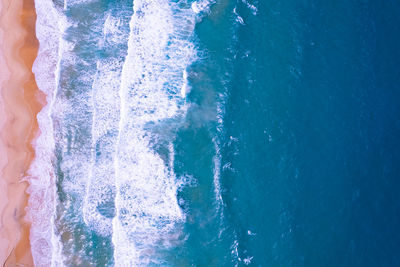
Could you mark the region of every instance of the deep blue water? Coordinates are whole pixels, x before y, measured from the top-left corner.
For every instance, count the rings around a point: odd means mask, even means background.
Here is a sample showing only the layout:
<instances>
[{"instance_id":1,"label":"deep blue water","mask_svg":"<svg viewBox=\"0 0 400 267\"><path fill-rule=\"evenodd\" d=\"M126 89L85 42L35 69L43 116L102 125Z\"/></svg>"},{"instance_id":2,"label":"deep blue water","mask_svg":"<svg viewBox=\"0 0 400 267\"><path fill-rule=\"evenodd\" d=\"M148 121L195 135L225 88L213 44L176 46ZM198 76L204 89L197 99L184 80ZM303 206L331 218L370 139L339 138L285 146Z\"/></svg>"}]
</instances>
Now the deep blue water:
<instances>
[{"instance_id":1,"label":"deep blue water","mask_svg":"<svg viewBox=\"0 0 400 267\"><path fill-rule=\"evenodd\" d=\"M266 0L169 1L165 0L78 0L58 1L44 1L59 19L60 36L54 36L53 42L58 44L54 97L49 113L54 131L54 155L52 161L56 178L54 228L47 229L53 248L47 255L35 254L35 262L52 262L53 266L268 266L400 266L400 203L397 198L400 188L400 92L399 88L400 62L400 1L339 0L331 2L303 0L272 1Z\"/></svg>"},{"instance_id":2,"label":"deep blue water","mask_svg":"<svg viewBox=\"0 0 400 267\"><path fill-rule=\"evenodd\" d=\"M217 61L224 57L221 68L229 73L226 89L226 110L221 137L222 181L226 231L237 240L238 260L232 261L242 265L245 258L252 258L250 266L399 266L400 235L398 229L400 222L399 182L400 130L399 82L400 42L398 31L400 27L400 2L394 1L248 1L259 9L254 16L244 1L228 2L226 10L199 24L198 33L204 45L214 52L212 58ZM231 26L233 7L243 19L244 25ZM216 14L221 3L215 5L213 10ZM227 261L223 261L225 266L233 266ZM217 46L221 41L229 44Z\"/></svg>"}]
</instances>

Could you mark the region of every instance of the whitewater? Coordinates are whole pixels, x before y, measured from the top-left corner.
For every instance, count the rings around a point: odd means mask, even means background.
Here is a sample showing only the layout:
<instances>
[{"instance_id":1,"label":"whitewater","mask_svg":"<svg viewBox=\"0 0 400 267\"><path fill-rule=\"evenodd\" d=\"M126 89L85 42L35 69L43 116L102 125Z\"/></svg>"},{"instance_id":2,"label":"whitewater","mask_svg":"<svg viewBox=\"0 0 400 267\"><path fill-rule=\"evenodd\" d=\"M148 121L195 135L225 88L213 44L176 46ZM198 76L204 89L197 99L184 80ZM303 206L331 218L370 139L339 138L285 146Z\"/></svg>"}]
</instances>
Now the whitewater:
<instances>
[{"instance_id":1,"label":"whitewater","mask_svg":"<svg viewBox=\"0 0 400 267\"><path fill-rule=\"evenodd\" d=\"M209 2L150 0L137 0L115 4L106 4L92 0L60 1L42 0L35 2L37 14L36 32L41 46L33 68L38 86L46 94L47 104L38 116L40 135L35 141L36 157L30 169L30 177L28 217L32 223L31 236L32 252L36 266L132 266L169 265L162 252L175 247L184 240L182 228L187 217L178 202L177 192L191 180L174 173L175 140L177 130L183 126L189 105L187 95L190 91L188 67L199 59L199 52L195 44L194 28L209 7ZM214 177L218 184L218 171ZM220 166L216 157L215 164Z\"/></svg>"}]
</instances>

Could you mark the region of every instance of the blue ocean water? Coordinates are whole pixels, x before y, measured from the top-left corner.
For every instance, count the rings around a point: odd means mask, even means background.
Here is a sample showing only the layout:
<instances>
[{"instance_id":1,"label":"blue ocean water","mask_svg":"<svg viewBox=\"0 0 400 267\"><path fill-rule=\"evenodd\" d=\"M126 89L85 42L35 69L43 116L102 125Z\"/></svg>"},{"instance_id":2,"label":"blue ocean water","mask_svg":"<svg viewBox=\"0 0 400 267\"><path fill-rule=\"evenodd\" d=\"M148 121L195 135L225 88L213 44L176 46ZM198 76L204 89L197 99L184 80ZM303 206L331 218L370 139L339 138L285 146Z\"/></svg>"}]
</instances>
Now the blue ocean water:
<instances>
[{"instance_id":1,"label":"blue ocean water","mask_svg":"<svg viewBox=\"0 0 400 267\"><path fill-rule=\"evenodd\" d=\"M51 225L33 226L32 244L36 266L398 266L400 209L398 200L400 111L398 85L400 40L396 34L400 26L400 3L393 1L336 1L331 3L305 0L297 1L242 0L195 1L139 0L44 0L37 5L39 40L43 46L38 59L45 61L52 55L54 76L35 71L39 87L48 94L48 121L39 121L42 131L52 134L51 156L47 158L54 170L42 175L54 178L54 196L48 195ZM50 15L58 21L48 22L43 18ZM39 34L43 28L48 34Z\"/></svg>"},{"instance_id":2,"label":"blue ocean water","mask_svg":"<svg viewBox=\"0 0 400 267\"><path fill-rule=\"evenodd\" d=\"M236 259L231 264L221 259L225 265L242 264L249 258L252 266L398 266L400 241L397 229L400 218L397 196L399 191L399 94L398 85L399 41L398 37L400 4L395 1L336 1L331 3L314 1L239 1L231 4L225 17L217 21L205 21L198 29L217 58L226 53L225 71L229 73L226 94L221 153L221 181L227 231L233 236ZM215 47L223 33L207 35L214 28L234 19L235 12L240 26L224 34L233 40L231 46ZM257 13L253 12L252 5L257 6Z\"/></svg>"}]
</instances>

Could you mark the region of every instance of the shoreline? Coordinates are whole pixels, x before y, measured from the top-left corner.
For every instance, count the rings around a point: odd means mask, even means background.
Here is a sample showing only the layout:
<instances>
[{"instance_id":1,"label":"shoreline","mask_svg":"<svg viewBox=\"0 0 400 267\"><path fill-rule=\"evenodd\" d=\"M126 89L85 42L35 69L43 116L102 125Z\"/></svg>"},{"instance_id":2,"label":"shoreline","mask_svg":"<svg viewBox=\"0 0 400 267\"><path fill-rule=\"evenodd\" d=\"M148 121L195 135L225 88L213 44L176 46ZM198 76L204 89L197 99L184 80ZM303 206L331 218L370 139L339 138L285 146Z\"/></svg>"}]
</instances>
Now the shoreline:
<instances>
[{"instance_id":1,"label":"shoreline","mask_svg":"<svg viewBox=\"0 0 400 267\"><path fill-rule=\"evenodd\" d=\"M36 12L33 0L1 0L0 21L1 37L1 49L2 69L7 69L7 72L1 74L0 80L1 84L1 104L4 109L0 111L1 116L0 123L1 130L0 143L1 154L6 156L7 161L0 161L1 173L0 192L7 192L0 200L3 204L0 208L1 217L0 232L0 264L6 266L33 266L29 236L30 232L30 223L25 220L26 210L29 196L26 191L29 185L28 181L24 179L35 154L34 149L31 144L38 133L38 125L36 116L45 103L44 97L37 87L32 69L33 63L37 55L39 43L35 35Z\"/></svg>"}]
</instances>

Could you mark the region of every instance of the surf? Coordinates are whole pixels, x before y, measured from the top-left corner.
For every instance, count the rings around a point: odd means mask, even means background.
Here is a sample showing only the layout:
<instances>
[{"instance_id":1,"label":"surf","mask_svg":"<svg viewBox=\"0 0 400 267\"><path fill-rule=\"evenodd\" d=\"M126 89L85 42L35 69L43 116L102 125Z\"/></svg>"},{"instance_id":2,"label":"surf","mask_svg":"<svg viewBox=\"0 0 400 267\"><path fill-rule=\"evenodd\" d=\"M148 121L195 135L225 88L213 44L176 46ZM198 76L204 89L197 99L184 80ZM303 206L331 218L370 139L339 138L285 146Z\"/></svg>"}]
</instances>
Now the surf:
<instances>
[{"instance_id":1,"label":"surf","mask_svg":"<svg viewBox=\"0 0 400 267\"><path fill-rule=\"evenodd\" d=\"M139 266L167 263L162 253L184 241L182 230L186 217L178 202L177 191L185 184L174 172L175 134L183 124L190 104L186 98L190 90L188 67L199 58L195 42L194 30L201 13L207 9L208 2L195 3L182 1L174 2L162 0L135 0L132 5L104 7L95 1L36 1L38 35L40 44L39 55L35 62L34 69L39 88L47 95L47 104L38 116L41 133L35 144L37 156L31 168L29 215L32 222L31 240L33 255L36 266L58 266L78 264L101 264L120 266ZM96 259L93 242L88 239L94 235L101 241L99 251L112 250L112 255ZM97 12L85 17L82 12L86 7Z\"/></svg>"}]
</instances>

